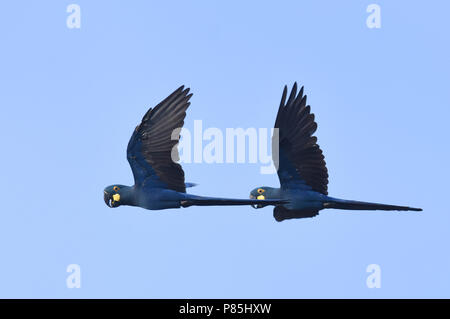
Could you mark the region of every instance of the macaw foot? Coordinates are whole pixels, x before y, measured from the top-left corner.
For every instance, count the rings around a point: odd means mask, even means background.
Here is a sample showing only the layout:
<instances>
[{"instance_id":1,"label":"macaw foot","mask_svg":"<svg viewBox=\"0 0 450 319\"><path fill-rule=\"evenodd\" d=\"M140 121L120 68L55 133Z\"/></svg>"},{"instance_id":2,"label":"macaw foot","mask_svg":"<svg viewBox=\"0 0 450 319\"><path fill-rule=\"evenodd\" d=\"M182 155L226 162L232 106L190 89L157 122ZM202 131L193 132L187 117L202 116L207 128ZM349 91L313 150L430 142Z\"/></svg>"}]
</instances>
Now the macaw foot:
<instances>
[{"instance_id":1,"label":"macaw foot","mask_svg":"<svg viewBox=\"0 0 450 319\"><path fill-rule=\"evenodd\" d=\"M180 205L184 208L189 207L193 205L192 202L186 201L187 200L182 200L181 202L180 200Z\"/></svg>"}]
</instances>

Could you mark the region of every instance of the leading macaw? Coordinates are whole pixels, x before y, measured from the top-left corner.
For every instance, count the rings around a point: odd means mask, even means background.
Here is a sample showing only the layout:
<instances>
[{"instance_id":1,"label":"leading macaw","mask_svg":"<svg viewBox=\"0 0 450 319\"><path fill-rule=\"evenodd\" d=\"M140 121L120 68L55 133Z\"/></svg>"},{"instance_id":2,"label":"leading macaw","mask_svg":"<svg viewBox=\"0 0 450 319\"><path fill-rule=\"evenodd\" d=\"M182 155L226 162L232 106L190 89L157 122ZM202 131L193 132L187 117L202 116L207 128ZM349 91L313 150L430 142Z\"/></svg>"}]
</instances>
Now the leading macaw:
<instances>
[{"instance_id":1,"label":"leading macaw","mask_svg":"<svg viewBox=\"0 0 450 319\"><path fill-rule=\"evenodd\" d=\"M262 206L280 204L286 202L282 200L272 199L261 202L255 199L236 199L198 196L186 193L186 188L196 184L190 183L185 183L184 172L180 164L173 161L179 159L177 146L180 136L180 132L192 94L189 94L189 88L185 89L181 86L155 107L149 109L143 118L141 124L136 127L129 141L127 149L127 158L134 177L134 186L128 186L118 184L110 185L104 189L104 201L109 207L114 208L124 205L135 206L151 210L158 210L194 206L216 206L253 205L257 204Z\"/></svg>"}]
</instances>

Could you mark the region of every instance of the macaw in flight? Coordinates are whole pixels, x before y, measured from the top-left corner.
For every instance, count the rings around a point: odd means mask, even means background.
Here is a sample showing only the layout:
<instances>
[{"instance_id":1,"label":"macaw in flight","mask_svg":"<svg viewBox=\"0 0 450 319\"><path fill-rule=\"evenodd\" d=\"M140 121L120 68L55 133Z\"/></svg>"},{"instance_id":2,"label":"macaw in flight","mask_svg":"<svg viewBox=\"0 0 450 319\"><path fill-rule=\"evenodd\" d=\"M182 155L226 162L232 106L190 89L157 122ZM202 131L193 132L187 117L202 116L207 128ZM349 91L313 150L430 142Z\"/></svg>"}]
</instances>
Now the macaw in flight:
<instances>
[{"instance_id":1,"label":"macaw in flight","mask_svg":"<svg viewBox=\"0 0 450 319\"><path fill-rule=\"evenodd\" d=\"M155 107L149 109L143 118L141 124L136 127L129 141L127 149L127 156L134 178L134 186L128 186L116 184L104 188L104 201L109 207L114 208L124 205L135 206L151 210L198 206L258 205L260 206L284 204L285 200L272 199L261 201L257 199L234 199L198 196L186 193L186 188L196 185L192 183L185 183L184 172L180 164L173 161L179 158L177 146L180 136L180 131L184 123L186 111L190 104L189 100L193 94L188 94L189 90L181 86Z\"/></svg>"},{"instance_id":2,"label":"macaw in flight","mask_svg":"<svg viewBox=\"0 0 450 319\"><path fill-rule=\"evenodd\" d=\"M275 204L273 215L278 222L288 219L313 217L319 214L320 210L328 208L348 210L386 210L409 211L423 211L419 208L408 207L339 199L328 196L327 188L328 182L328 173L322 151L317 143L317 138L313 135L317 128L314 116L310 111L310 106L306 104L306 95L303 95L303 87L297 92L297 84L295 82L286 103L287 89L285 85L274 127L274 133L272 137L272 156L280 182L280 188L262 186L254 189L250 192L250 198L263 200L261 205L253 205L254 209L265 207L264 201L271 200L286 200L281 204Z\"/></svg>"}]
</instances>

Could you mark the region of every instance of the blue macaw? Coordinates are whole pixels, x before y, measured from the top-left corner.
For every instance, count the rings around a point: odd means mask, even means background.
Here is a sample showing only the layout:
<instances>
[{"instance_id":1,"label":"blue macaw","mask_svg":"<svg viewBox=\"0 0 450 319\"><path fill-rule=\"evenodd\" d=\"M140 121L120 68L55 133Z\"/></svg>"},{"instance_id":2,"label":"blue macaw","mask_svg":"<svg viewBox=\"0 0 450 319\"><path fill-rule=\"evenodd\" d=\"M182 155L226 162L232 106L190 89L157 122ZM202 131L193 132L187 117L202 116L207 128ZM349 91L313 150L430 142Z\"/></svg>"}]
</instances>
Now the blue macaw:
<instances>
[{"instance_id":1,"label":"blue macaw","mask_svg":"<svg viewBox=\"0 0 450 319\"><path fill-rule=\"evenodd\" d=\"M313 135L317 128L314 116L310 111L310 106L306 104L306 95L303 95L303 87L297 92L297 84L295 82L286 103L287 89L285 85L274 127L274 133L272 139L272 156L280 182L280 187L276 188L263 186L253 189L250 194L250 199L259 199L266 201L271 199L286 200L285 204L275 205L273 213L274 217L278 222L288 219L313 217L319 214L320 210L328 208L351 210L378 210L419 211L423 209L416 208L339 199L328 196L327 186L328 182L328 173L322 151L317 143L317 138ZM253 205L254 208L260 208L267 205ZM278 152L278 157L274 155Z\"/></svg>"},{"instance_id":2,"label":"blue macaw","mask_svg":"<svg viewBox=\"0 0 450 319\"><path fill-rule=\"evenodd\" d=\"M181 86L154 108L150 108L144 116L140 125L134 130L127 147L127 158L132 170L135 186L128 186L117 184L109 186L104 189L104 201L109 207L113 208L123 205L136 206L151 210L158 210L172 208L188 207L194 205L201 206L248 205L257 204L262 206L280 204L286 202L282 200L268 200L261 202L255 199L234 199L196 196L186 193L186 188L194 186L194 183L185 183L184 172L180 164L173 161L179 159L177 146L180 136L180 132L192 94L188 94L189 90Z\"/></svg>"}]
</instances>

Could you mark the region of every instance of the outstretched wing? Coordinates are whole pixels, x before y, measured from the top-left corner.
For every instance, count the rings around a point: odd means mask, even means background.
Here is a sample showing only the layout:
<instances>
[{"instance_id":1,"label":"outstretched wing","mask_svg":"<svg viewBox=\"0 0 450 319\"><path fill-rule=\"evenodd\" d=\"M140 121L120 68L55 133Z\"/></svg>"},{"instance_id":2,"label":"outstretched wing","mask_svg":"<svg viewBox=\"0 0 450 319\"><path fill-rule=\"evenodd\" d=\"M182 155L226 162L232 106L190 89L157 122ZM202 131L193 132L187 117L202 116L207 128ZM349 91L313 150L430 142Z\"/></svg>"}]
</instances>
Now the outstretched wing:
<instances>
[{"instance_id":1,"label":"outstretched wing","mask_svg":"<svg viewBox=\"0 0 450 319\"><path fill-rule=\"evenodd\" d=\"M136 187L158 187L171 189L180 192L185 192L184 172L180 164L173 162L178 159L178 150L176 146L180 139L179 130L183 126L186 111L190 104L189 100L192 94L188 94L189 90L181 86L154 108L150 108L144 116L140 125L137 126L129 142L127 150L127 157L133 173Z\"/></svg>"},{"instance_id":2,"label":"outstretched wing","mask_svg":"<svg viewBox=\"0 0 450 319\"><path fill-rule=\"evenodd\" d=\"M286 103L287 91L287 87L285 86L282 97L276 120L274 134L272 140L272 150L273 160L277 170L281 185L288 187L294 184L302 186L327 195L328 175L326 165L322 151L317 143L317 138L312 134L317 130L317 125L314 119L314 115L310 111L310 106L306 104L306 95L303 95L303 86L297 96L297 83L295 83ZM276 150L278 151L278 159L276 155Z\"/></svg>"}]
</instances>

